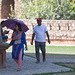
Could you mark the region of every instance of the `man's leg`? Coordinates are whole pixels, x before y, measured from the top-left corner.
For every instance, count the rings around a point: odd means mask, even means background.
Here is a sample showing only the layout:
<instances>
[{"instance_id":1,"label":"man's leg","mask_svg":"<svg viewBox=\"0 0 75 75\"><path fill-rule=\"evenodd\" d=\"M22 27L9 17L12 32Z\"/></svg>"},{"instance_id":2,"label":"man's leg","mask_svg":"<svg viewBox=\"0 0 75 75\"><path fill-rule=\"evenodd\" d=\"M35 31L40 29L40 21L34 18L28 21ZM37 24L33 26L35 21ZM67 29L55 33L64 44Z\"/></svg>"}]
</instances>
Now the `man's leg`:
<instances>
[{"instance_id":1,"label":"man's leg","mask_svg":"<svg viewBox=\"0 0 75 75\"><path fill-rule=\"evenodd\" d=\"M43 57L43 62L45 62L45 52L46 54L45 46L45 42L42 42L41 45L41 49Z\"/></svg>"},{"instance_id":2,"label":"man's leg","mask_svg":"<svg viewBox=\"0 0 75 75\"><path fill-rule=\"evenodd\" d=\"M40 58L39 47L39 42L36 42L35 40L35 48L37 61L36 63L39 63L40 62Z\"/></svg>"},{"instance_id":3,"label":"man's leg","mask_svg":"<svg viewBox=\"0 0 75 75\"><path fill-rule=\"evenodd\" d=\"M2 38L3 40L8 39L8 36L2 36Z\"/></svg>"},{"instance_id":4,"label":"man's leg","mask_svg":"<svg viewBox=\"0 0 75 75\"><path fill-rule=\"evenodd\" d=\"M8 36L2 36L3 43L4 42L6 42L8 38Z\"/></svg>"}]
</instances>

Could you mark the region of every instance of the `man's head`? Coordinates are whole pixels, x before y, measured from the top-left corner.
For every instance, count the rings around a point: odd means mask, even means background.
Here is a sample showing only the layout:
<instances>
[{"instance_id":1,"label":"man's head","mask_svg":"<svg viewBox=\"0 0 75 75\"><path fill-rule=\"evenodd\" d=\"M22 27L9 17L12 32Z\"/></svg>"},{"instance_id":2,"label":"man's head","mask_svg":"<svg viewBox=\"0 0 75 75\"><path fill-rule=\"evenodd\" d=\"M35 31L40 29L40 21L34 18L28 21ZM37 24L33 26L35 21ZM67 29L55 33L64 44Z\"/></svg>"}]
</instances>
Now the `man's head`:
<instances>
[{"instance_id":1,"label":"man's head","mask_svg":"<svg viewBox=\"0 0 75 75\"><path fill-rule=\"evenodd\" d=\"M41 18L37 18L37 22L40 27L42 20Z\"/></svg>"},{"instance_id":2,"label":"man's head","mask_svg":"<svg viewBox=\"0 0 75 75\"><path fill-rule=\"evenodd\" d=\"M5 22L4 19L1 23L1 26L4 27L3 23Z\"/></svg>"}]
</instances>

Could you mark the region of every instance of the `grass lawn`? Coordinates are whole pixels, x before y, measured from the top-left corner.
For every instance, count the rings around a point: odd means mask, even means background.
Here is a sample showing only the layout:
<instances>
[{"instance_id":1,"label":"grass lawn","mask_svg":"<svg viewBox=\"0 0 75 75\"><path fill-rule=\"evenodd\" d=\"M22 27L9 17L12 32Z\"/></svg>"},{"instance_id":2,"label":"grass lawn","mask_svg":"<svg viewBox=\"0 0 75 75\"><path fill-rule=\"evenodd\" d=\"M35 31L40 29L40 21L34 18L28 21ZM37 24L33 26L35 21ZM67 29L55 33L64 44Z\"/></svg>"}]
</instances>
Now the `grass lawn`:
<instances>
[{"instance_id":1,"label":"grass lawn","mask_svg":"<svg viewBox=\"0 0 75 75\"><path fill-rule=\"evenodd\" d=\"M46 53L51 54L66 54L75 55L75 46L46 46ZM33 45L34 46L28 45L28 51L24 51L27 53L35 53L35 46ZM11 46L8 50L7 48L7 52L11 52L12 51L12 47Z\"/></svg>"}]
</instances>

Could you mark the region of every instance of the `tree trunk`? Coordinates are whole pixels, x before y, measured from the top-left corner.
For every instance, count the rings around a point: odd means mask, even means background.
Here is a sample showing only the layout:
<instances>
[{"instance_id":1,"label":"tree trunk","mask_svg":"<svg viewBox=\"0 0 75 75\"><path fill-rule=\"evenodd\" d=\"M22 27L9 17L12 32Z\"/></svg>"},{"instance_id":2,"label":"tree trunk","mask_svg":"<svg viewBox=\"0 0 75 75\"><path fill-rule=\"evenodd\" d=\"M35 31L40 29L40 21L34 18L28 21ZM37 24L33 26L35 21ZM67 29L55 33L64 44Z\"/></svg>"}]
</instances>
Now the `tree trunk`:
<instances>
[{"instance_id":1,"label":"tree trunk","mask_svg":"<svg viewBox=\"0 0 75 75\"><path fill-rule=\"evenodd\" d=\"M11 4L14 10L14 0L2 0L2 1L1 5L2 3L1 8L1 19L7 19L7 17L11 17L9 15L10 12L11 15L11 7L10 6Z\"/></svg>"}]
</instances>

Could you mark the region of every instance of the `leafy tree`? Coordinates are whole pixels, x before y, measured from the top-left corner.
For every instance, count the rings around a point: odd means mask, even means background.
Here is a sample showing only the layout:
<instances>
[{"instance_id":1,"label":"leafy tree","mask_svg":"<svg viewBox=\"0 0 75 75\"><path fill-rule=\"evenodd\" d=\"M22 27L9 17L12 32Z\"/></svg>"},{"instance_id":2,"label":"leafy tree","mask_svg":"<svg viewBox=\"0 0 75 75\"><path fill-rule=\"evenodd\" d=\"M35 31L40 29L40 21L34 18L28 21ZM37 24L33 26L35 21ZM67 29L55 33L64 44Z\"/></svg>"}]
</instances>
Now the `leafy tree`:
<instances>
[{"instance_id":1,"label":"leafy tree","mask_svg":"<svg viewBox=\"0 0 75 75\"><path fill-rule=\"evenodd\" d=\"M75 16L75 0L72 1L74 2L70 2L70 0L19 0L23 3L22 4L20 7L20 18L29 19L34 19L38 17L40 17L44 19L49 19L56 20L54 19L58 20L61 19L59 20L64 20L68 19L66 20L71 19L75 19L74 14Z\"/></svg>"},{"instance_id":2,"label":"leafy tree","mask_svg":"<svg viewBox=\"0 0 75 75\"><path fill-rule=\"evenodd\" d=\"M75 0L72 0L74 1L70 3L71 7L70 5L70 10L69 10L71 14L70 16L70 20L71 19L75 20Z\"/></svg>"}]
</instances>

